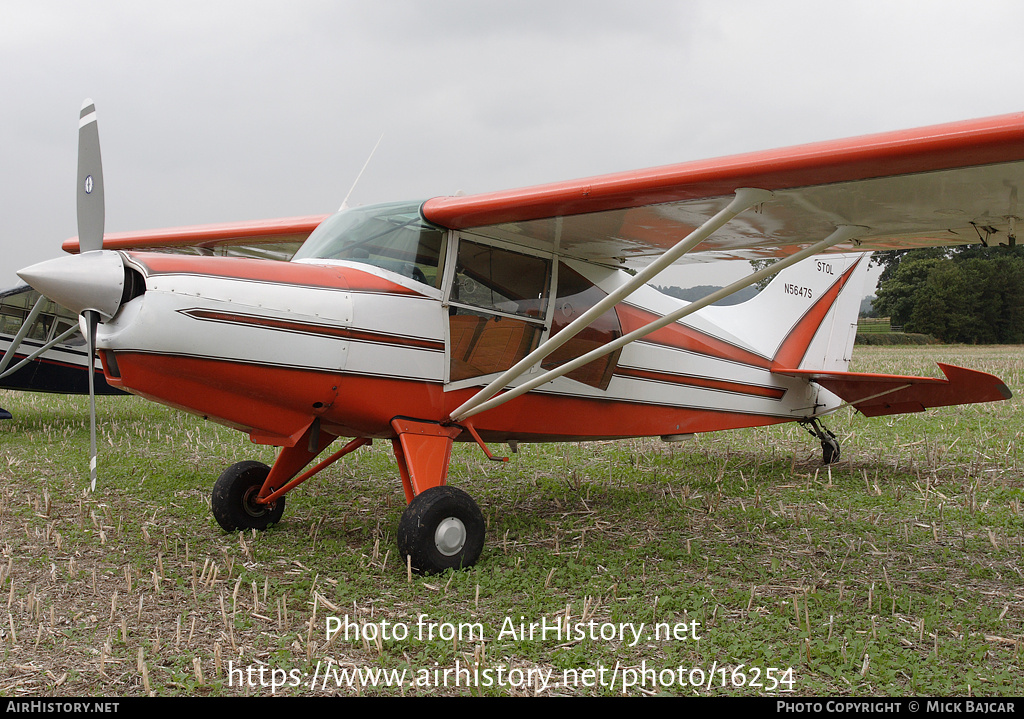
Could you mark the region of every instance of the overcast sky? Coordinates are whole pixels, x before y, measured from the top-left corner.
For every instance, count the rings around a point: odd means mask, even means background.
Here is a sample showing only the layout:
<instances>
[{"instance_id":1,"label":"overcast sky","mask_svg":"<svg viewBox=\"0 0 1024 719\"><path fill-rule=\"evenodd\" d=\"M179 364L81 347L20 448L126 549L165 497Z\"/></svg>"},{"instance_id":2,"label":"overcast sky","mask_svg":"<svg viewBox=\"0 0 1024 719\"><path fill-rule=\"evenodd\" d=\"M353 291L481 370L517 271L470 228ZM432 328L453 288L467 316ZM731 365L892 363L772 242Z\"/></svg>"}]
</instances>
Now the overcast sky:
<instances>
[{"instance_id":1,"label":"overcast sky","mask_svg":"<svg viewBox=\"0 0 1024 719\"><path fill-rule=\"evenodd\" d=\"M349 202L354 204L496 190L755 150L1024 110L1024 59L1019 40L1024 4L1013 0L833 2L748 1L428 1L144 2L5 0L0 8L0 213L0 288L15 284L17 268L59 254L59 242L76 233L74 193L78 110L87 96L97 103L103 158L109 232L201 223L326 213L337 209L381 133L383 141Z\"/></svg>"}]
</instances>

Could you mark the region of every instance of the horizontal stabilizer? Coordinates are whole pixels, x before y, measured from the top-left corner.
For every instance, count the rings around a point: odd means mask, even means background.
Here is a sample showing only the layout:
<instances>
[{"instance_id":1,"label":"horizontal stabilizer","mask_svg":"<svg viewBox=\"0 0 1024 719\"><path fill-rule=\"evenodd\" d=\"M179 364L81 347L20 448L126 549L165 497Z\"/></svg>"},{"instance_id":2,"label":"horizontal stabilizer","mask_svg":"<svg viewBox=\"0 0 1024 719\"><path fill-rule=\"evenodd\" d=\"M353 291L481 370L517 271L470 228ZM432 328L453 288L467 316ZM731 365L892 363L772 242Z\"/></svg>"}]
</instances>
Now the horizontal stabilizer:
<instances>
[{"instance_id":1,"label":"horizontal stabilizer","mask_svg":"<svg viewBox=\"0 0 1024 719\"><path fill-rule=\"evenodd\" d=\"M990 374L946 364L938 363L947 379L864 373L788 369L772 370L775 374L808 379L830 391L866 416L879 416L923 411L928 408L1003 400L1013 395L1001 380Z\"/></svg>"}]
</instances>

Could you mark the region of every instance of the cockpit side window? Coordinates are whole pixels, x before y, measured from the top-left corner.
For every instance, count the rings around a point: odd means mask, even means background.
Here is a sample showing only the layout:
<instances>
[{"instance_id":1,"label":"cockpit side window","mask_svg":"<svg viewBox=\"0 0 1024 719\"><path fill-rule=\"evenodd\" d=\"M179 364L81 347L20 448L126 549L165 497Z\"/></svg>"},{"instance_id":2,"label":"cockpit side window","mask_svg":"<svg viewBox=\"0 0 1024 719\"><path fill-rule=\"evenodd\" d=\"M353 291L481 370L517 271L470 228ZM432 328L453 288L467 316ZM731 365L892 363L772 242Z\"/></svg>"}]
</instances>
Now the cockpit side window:
<instances>
[{"instance_id":1,"label":"cockpit side window","mask_svg":"<svg viewBox=\"0 0 1024 719\"><path fill-rule=\"evenodd\" d=\"M385 204L343 210L327 219L313 232L295 255L294 260L310 259L345 260L380 267L439 289L446 231L429 223L420 216L419 203L389 203Z\"/></svg>"},{"instance_id":2,"label":"cockpit side window","mask_svg":"<svg viewBox=\"0 0 1024 719\"><path fill-rule=\"evenodd\" d=\"M454 302L542 320L546 310L550 277L550 260L543 258L514 252L488 245L462 240L459 246L455 280L450 299Z\"/></svg>"},{"instance_id":3,"label":"cockpit side window","mask_svg":"<svg viewBox=\"0 0 1024 719\"><path fill-rule=\"evenodd\" d=\"M543 333L550 291L551 259L516 252L498 247L460 239L454 276L448 300L450 351L449 380L456 381L507 370L537 346Z\"/></svg>"}]
</instances>

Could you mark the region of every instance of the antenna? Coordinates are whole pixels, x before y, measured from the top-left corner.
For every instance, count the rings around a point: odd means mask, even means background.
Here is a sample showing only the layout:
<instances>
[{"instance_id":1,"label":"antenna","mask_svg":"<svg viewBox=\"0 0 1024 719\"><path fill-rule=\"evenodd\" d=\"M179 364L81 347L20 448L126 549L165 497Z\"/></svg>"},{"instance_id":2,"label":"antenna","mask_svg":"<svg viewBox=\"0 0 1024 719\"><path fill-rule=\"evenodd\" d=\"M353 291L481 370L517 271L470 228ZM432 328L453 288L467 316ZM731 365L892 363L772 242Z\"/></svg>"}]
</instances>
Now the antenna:
<instances>
[{"instance_id":1,"label":"antenna","mask_svg":"<svg viewBox=\"0 0 1024 719\"><path fill-rule=\"evenodd\" d=\"M339 208L339 211L348 208L348 200L377 149L383 137L383 133L382 133L366 161L361 169Z\"/></svg>"}]
</instances>

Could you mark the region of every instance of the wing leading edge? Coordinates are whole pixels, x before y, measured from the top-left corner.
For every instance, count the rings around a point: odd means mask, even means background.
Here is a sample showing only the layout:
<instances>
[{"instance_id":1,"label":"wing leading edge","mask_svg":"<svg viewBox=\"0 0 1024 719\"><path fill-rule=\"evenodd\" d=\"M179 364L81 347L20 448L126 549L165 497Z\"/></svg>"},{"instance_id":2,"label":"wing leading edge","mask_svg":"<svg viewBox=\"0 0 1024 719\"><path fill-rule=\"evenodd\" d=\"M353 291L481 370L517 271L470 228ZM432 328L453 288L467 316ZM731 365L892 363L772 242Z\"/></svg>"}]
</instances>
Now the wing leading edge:
<instances>
[{"instance_id":1,"label":"wing leading edge","mask_svg":"<svg viewBox=\"0 0 1024 719\"><path fill-rule=\"evenodd\" d=\"M270 243L300 244L328 215L306 216L253 221L199 225L133 232L109 233L103 236L104 249L123 250L168 249L198 248L209 250L220 247L257 245ZM61 247L65 251L74 254L79 252L78 238L74 237L65 241Z\"/></svg>"}]
</instances>

